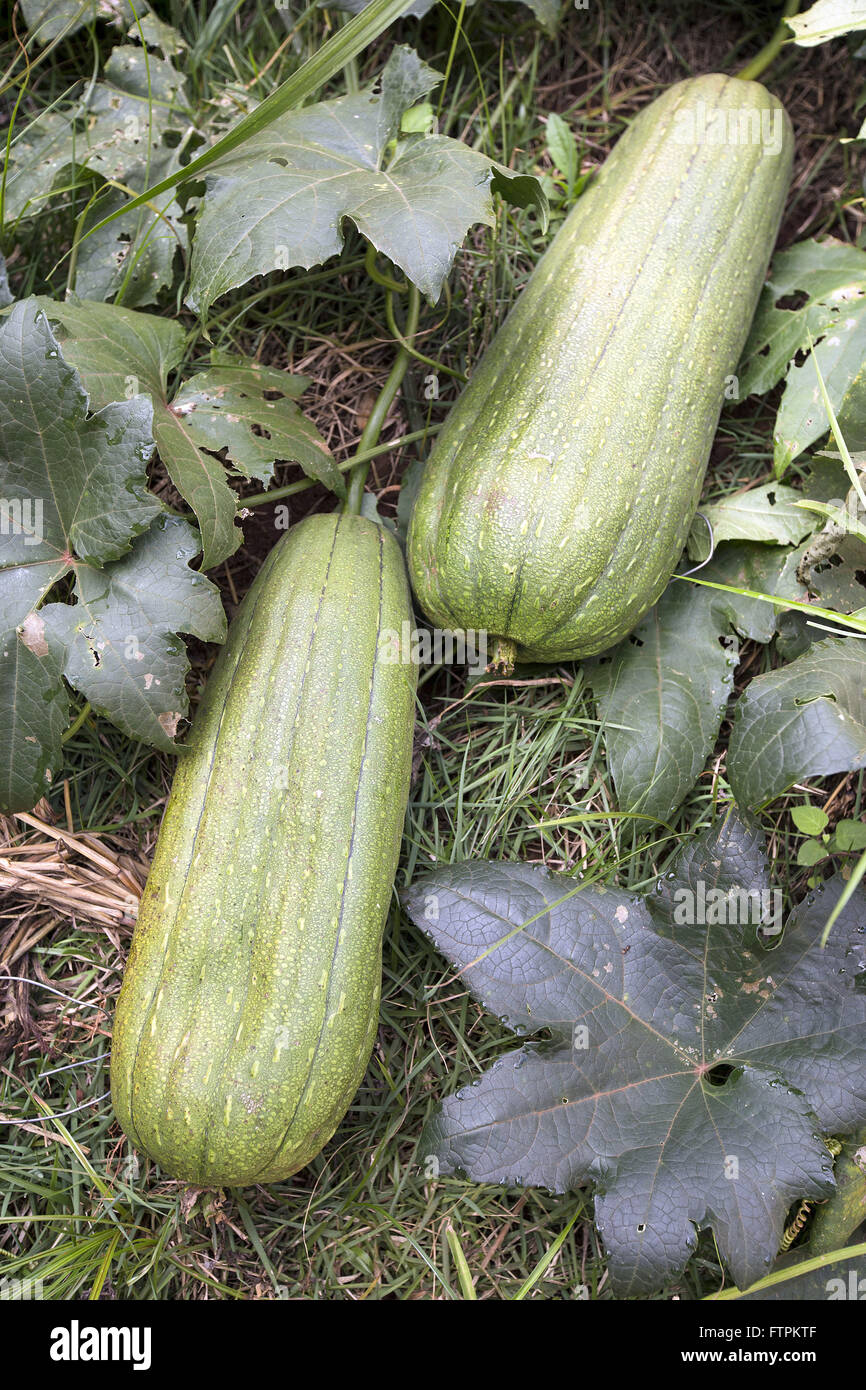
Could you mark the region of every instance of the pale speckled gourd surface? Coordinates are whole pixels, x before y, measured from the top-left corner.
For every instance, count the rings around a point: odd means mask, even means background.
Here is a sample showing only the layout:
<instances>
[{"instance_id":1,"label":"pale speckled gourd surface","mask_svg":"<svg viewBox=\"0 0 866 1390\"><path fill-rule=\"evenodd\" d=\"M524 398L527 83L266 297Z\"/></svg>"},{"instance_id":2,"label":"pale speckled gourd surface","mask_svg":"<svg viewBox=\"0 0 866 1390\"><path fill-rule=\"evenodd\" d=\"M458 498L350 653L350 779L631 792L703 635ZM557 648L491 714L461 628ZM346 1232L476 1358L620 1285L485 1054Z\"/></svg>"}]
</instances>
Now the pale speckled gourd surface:
<instances>
[{"instance_id":1,"label":"pale speckled gourd surface","mask_svg":"<svg viewBox=\"0 0 866 1390\"><path fill-rule=\"evenodd\" d=\"M696 508L728 378L734 373L760 293L789 183L793 150L790 122L779 102L757 83L711 74L677 84L638 115L567 219L456 403L424 469L409 533L409 567L413 586L427 617L442 627L479 629L517 644L519 657L542 660L583 657L608 648L630 632L664 589L682 550ZM768 139L713 141L719 112L733 133L764 132Z\"/></svg>"},{"instance_id":2,"label":"pale speckled gourd surface","mask_svg":"<svg viewBox=\"0 0 866 1390\"><path fill-rule=\"evenodd\" d=\"M332 1134L353 1098L367 1065L378 1020L382 936L395 873L409 784L416 672L411 662L386 658L382 633L400 628L412 613L400 547L379 525L360 517L316 515L297 525L273 548L231 626L228 642L218 657L173 785L143 899L116 1013L112 1054L112 1091L116 1113L129 1138L173 1176L202 1185L239 1185L283 1179L310 1161Z\"/></svg>"}]
</instances>

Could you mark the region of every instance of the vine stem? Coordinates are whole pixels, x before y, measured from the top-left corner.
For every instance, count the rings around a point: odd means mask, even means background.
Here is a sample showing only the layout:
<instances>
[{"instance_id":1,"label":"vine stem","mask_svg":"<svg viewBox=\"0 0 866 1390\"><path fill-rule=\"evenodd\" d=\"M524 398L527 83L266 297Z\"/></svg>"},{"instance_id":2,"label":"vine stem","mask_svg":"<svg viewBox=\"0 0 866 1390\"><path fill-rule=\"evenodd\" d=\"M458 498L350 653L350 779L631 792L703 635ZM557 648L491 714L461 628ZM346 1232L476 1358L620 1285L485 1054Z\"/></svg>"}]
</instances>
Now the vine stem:
<instances>
[{"instance_id":1,"label":"vine stem","mask_svg":"<svg viewBox=\"0 0 866 1390\"><path fill-rule=\"evenodd\" d=\"M390 295L386 302L386 317L390 331L395 341L415 359L425 365L429 366L439 373L443 373L455 377L465 383L467 379L465 374L456 369L452 368L421 353L408 342L397 326L394 314L393 299Z\"/></svg>"},{"instance_id":2,"label":"vine stem","mask_svg":"<svg viewBox=\"0 0 866 1390\"><path fill-rule=\"evenodd\" d=\"M420 293L413 283L409 288L406 323L400 346L391 370L377 398L363 431L353 463L349 483L347 499L344 510L350 514L359 514L366 480L371 460L361 461L358 456L374 448L378 442L388 411L402 383L412 359L410 345L417 332L420 309Z\"/></svg>"},{"instance_id":3,"label":"vine stem","mask_svg":"<svg viewBox=\"0 0 866 1390\"><path fill-rule=\"evenodd\" d=\"M772 37L768 42L748 64L734 75L741 80L754 80L761 76L774 60L783 45L792 35L785 21L796 14L799 8L799 0L787 0L779 23Z\"/></svg>"},{"instance_id":4,"label":"vine stem","mask_svg":"<svg viewBox=\"0 0 866 1390\"><path fill-rule=\"evenodd\" d=\"M391 451L436 435L443 426L431 423L424 428L399 437L376 447L361 451L360 444L357 451L350 459L338 462L337 466L340 471L346 471ZM318 480L308 477L287 485L247 497L240 498L240 505L245 508L260 506L292 496L316 486ZM193 512L182 513L186 519L193 519Z\"/></svg>"},{"instance_id":5,"label":"vine stem","mask_svg":"<svg viewBox=\"0 0 866 1390\"><path fill-rule=\"evenodd\" d=\"M376 262L377 250L371 241L368 245L364 262L366 271L370 278L377 284L396 293L402 294L407 292L408 282L399 282L391 276L379 271Z\"/></svg>"}]
</instances>

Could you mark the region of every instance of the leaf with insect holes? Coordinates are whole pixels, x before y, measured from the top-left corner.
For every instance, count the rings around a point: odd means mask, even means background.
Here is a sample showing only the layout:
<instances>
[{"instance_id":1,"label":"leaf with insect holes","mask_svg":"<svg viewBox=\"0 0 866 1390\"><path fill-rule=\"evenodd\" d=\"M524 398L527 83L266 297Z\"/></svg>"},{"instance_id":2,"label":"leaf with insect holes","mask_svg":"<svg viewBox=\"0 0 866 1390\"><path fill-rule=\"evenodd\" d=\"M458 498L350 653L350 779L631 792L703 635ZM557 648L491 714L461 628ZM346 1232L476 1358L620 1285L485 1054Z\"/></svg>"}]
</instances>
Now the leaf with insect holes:
<instances>
[{"instance_id":1,"label":"leaf with insect holes","mask_svg":"<svg viewBox=\"0 0 866 1390\"><path fill-rule=\"evenodd\" d=\"M277 460L299 463L307 474L341 497L346 497L345 481L323 439L303 414L294 399L310 386L309 378L297 376L237 356L214 354L215 365L187 379L172 401L172 413L181 419L189 436L200 446L213 450L225 448L237 471L247 478L254 477L265 483L271 481Z\"/></svg>"},{"instance_id":2,"label":"leaf with insect holes","mask_svg":"<svg viewBox=\"0 0 866 1390\"><path fill-rule=\"evenodd\" d=\"M171 192L157 196L145 206L122 215L107 226L94 230L100 220L129 200L129 192L137 193L175 172L179 166L176 151L169 149L149 162L130 170L124 180L128 191L119 191L95 204L84 223L84 233L79 244L75 278L76 293L83 300L107 300L119 296L127 309L156 303L161 291L172 283L176 256L187 250L188 234L182 219L185 214Z\"/></svg>"},{"instance_id":3,"label":"leaf with insect holes","mask_svg":"<svg viewBox=\"0 0 866 1390\"><path fill-rule=\"evenodd\" d=\"M418 879L404 895L410 916L446 956L478 999L518 1034L549 1032L551 1038L502 1055L478 1080L441 1102L418 1143L419 1161L437 1160L441 1174L461 1173L478 1182L541 1186L559 1192L594 1183L596 1222L607 1249L613 1290L618 1297L646 1295L680 1270L696 1246L696 1227L712 1226L722 1256L740 1288L764 1274L779 1246L788 1207L800 1198L821 1199L832 1190L832 1161L820 1133L848 1133L866 1118L866 993L859 988L866 965L865 896L859 888L837 919L825 950L819 945L823 924L845 885L837 878L794 910L778 944L778 916L755 826L732 814L681 850L660 890L642 899L612 888L585 887L536 864L481 862L442 867Z\"/></svg>"},{"instance_id":4,"label":"leaf with insect holes","mask_svg":"<svg viewBox=\"0 0 866 1390\"><path fill-rule=\"evenodd\" d=\"M402 115L442 80L410 49L398 46L391 55L382 75L380 91L374 88L286 113L235 151L216 161L205 174L207 193L200 205L193 247L189 302L205 319L213 300L260 274L322 263L340 251L347 218L431 300L437 299L459 245L472 224L494 225L491 190L496 189L522 205L546 206L537 179L513 174L457 140L431 134L399 135Z\"/></svg>"},{"instance_id":5,"label":"leaf with insect holes","mask_svg":"<svg viewBox=\"0 0 866 1390\"><path fill-rule=\"evenodd\" d=\"M61 36L67 37L97 19L109 21L115 24L126 24L148 11L148 0L21 0L21 9L29 32L42 46Z\"/></svg>"},{"instance_id":6,"label":"leaf with insect holes","mask_svg":"<svg viewBox=\"0 0 866 1390\"><path fill-rule=\"evenodd\" d=\"M814 4L801 15L786 16L785 23L793 32L795 43L803 47L814 46L845 35L849 32L866 29L866 3L862 0L817 0Z\"/></svg>"},{"instance_id":7,"label":"leaf with insect holes","mask_svg":"<svg viewBox=\"0 0 866 1390\"><path fill-rule=\"evenodd\" d=\"M782 251L774 258L739 368L741 395L765 392L784 376L785 386L774 429L776 474L781 477L792 460L830 430L816 370L817 363L845 440L852 449L866 445L866 251L829 238L821 242L807 240ZM793 307L784 303L793 297L803 301ZM807 354L800 364L795 361L797 353ZM815 351L808 349L810 334Z\"/></svg>"},{"instance_id":8,"label":"leaf with insect holes","mask_svg":"<svg viewBox=\"0 0 866 1390\"><path fill-rule=\"evenodd\" d=\"M160 49L165 57L172 58L181 54L190 47L187 41L170 25L150 12L142 14L142 7L136 5L136 12L140 17L132 23L127 31L127 37L136 42L142 42L149 48Z\"/></svg>"},{"instance_id":9,"label":"leaf with insect holes","mask_svg":"<svg viewBox=\"0 0 866 1390\"><path fill-rule=\"evenodd\" d=\"M531 10L540 24L551 33L555 31L558 22L560 10L559 0L503 0L503 3L523 3ZM436 0L408 0L404 12L407 17L423 17L436 5ZM356 14L361 12L368 4L370 0L339 0L337 8ZM466 0L467 7L471 7L477 0ZM319 0L319 4L324 4L327 0Z\"/></svg>"},{"instance_id":10,"label":"leaf with insect holes","mask_svg":"<svg viewBox=\"0 0 866 1390\"><path fill-rule=\"evenodd\" d=\"M48 632L65 655L64 675L86 697L96 711L107 716L131 738L141 739L165 751L177 751L173 740L188 705L184 682L189 665L179 631L192 633L206 640L223 640L227 626L215 586L188 567L200 548L197 532L179 517L161 517L133 546L129 554L105 570L83 565L76 566L75 604L49 603L38 610Z\"/></svg>"},{"instance_id":11,"label":"leaf with insect holes","mask_svg":"<svg viewBox=\"0 0 866 1390\"><path fill-rule=\"evenodd\" d=\"M866 517L839 454L826 450L811 459L803 477L803 496L822 508L816 517L820 526L805 549L799 567L799 574L822 607L841 613L852 613L866 606L866 550L863 543L866 532ZM820 630L817 626L807 627L801 615L797 620L801 632L800 650L784 651L785 656L799 655ZM855 469L861 470L866 462L866 454L854 451L850 456Z\"/></svg>"},{"instance_id":12,"label":"leaf with insect holes","mask_svg":"<svg viewBox=\"0 0 866 1390\"><path fill-rule=\"evenodd\" d=\"M835 637L814 644L807 653L781 669L753 678L738 702L727 757L728 776L736 800L743 805L753 807L765 805L793 785L808 778L866 767L866 653L863 642L855 638Z\"/></svg>"},{"instance_id":13,"label":"leaf with insect holes","mask_svg":"<svg viewBox=\"0 0 866 1390\"><path fill-rule=\"evenodd\" d=\"M168 379L184 357L185 337L181 324L169 319L94 302L56 302L43 297L38 302L57 329L64 356L77 371L94 407L97 411L110 402L138 392L150 397L153 414L153 435L162 460L174 485L195 513L201 530L204 569L220 563L237 549L243 536L236 524L237 499L227 480L224 465L194 442L180 418L171 411Z\"/></svg>"},{"instance_id":14,"label":"leaf with insect holes","mask_svg":"<svg viewBox=\"0 0 866 1390\"><path fill-rule=\"evenodd\" d=\"M715 745L733 685L734 672L739 660L739 637L769 643L776 630L779 609L768 603L675 579L632 635L610 652L584 666L596 697L603 726L607 759L621 809L664 820L674 812L697 781ZM796 580L797 554L757 544L723 544L711 564L700 572L700 579L801 599L805 592Z\"/></svg>"},{"instance_id":15,"label":"leaf with insect holes","mask_svg":"<svg viewBox=\"0 0 866 1390\"><path fill-rule=\"evenodd\" d=\"M36 299L15 303L0 328L0 700L6 720L0 779L0 807L8 811L29 808L48 790L62 762L60 739L69 709L63 676L130 734L169 748L171 741L159 716L186 711L186 662L178 630L219 641L225 632L225 619L217 590L186 564L201 547L197 533L182 520L164 517L162 505L147 492L145 465L153 449L151 404L145 394L107 404L93 412L79 375L65 358ZM45 602L56 583L73 576L75 603ZM145 668L132 664L122 673L116 651L124 643L135 663L134 645L144 649Z\"/></svg>"},{"instance_id":16,"label":"leaf with insect holes","mask_svg":"<svg viewBox=\"0 0 866 1390\"><path fill-rule=\"evenodd\" d=\"M208 451L225 447L240 474L270 480L275 459L297 462L303 470L342 496L343 480L322 438L294 402L308 384L308 379L263 368L243 357L214 354L215 371L191 377L173 397L168 379L183 360L185 339L181 325L158 316L90 302L56 302L40 298L40 304L58 328L64 354L78 370L96 408L133 390L149 394L153 404L153 432L162 462L175 486L194 511L202 533L203 569L218 565L238 548L243 536L236 525L237 497L227 481L225 465ZM195 391L204 386L204 394L197 400ZM268 429L270 440L257 431Z\"/></svg>"},{"instance_id":17,"label":"leaf with insect holes","mask_svg":"<svg viewBox=\"0 0 866 1390\"><path fill-rule=\"evenodd\" d=\"M3 215L9 220L28 219L56 206L54 195L70 182L72 169L87 170L108 182L84 213L75 263L75 288L80 297L97 299L121 295L127 308L155 303L161 290L172 282L176 255L187 250L188 235L181 208L171 192L95 231L101 219L150 185L178 170L179 150L166 143L170 133L191 132L192 117L186 103L183 79L170 63L129 44L115 49L109 57L101 81L88 85L76 101L38 116L17 135L11 145Z\"/></svg>"}]
</instances>

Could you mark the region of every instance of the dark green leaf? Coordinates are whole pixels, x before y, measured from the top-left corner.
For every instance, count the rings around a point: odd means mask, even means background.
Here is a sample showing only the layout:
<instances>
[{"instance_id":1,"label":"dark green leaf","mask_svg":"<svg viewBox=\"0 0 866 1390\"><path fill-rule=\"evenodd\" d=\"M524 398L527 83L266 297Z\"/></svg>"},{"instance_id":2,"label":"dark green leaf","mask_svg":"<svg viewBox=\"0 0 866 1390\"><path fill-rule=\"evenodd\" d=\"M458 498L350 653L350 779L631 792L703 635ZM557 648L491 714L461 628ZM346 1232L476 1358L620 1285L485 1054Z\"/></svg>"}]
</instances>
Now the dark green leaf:
<instances>
[{"instance_id":1,"label":"dark green leaf","mask_svg":"<svg viewBox=\"0 0 866 1390\"><path fill-rule=\"evenodd\" d=\"M821 929L844 884L837 880L794 911L781 942L771 950L744 942L743 901L757 903L752 921L763 913L766 872L756 857L755 830L734 819L703 834L674 869L671 887L648 903L613 889L586 888L538 866L490 862L444 867L416 881L406 895L407 908L482 1002L518 1032L550 1030L553 1040L504 1055L477 1082L443 1102L420 1140L421 1160L437 1159L441 1173L463 1172L475 1181L544 1186L560 1192L594 1182L597 1223L608 1250L613 1290L620 1297L651 1292L682 1267L696 1244L696 1227L711 1225L723 1257L740 1288L764 1274L778 1248L788 1207L801 1197L822 1198L832 1189L832 1163L819 1132L849 1132L866 1117L866 1084L861 1061L866 1035L866 995L856 984L866 965L862 924L866 901L861 889L843 911L824 951L820 946Z\"/></svg>"},{"instance_id":2,"label":"dark green leaf","mask_svg":"<svg viewBox=\"0 0 866 1390\"><path fill-rule=\"evenodd\" d=\"M235 522L238 501L226 478L225 466L208 450L226 448L240 473L270 480L275 459L298 462L305 471L342 495L343 479L319 434L293 401L308 385L307 379L252 364L246 358L216 355L218 366L189 379L172 399L168 382L184 355L184 334L177 322L115 306L91 303L58 303L42 298L44 310L60 326L64 355L76 366L96 406L133 391L148 392L154 404L153 430L160 456L175 486L194 511L202 533L204 569L213 567L235 551L243 538Z\"/></svg>"},{"instance_id":3,"label":"dark green leaf","mask_svg":"<svg viewBox=\"0 0 866 1390\"><path fill-rule=\"evenodd\" d=\"M196 443L185 428L183 417L173 414L168 399L168 376L181 362L184 351L184 334L179 324L169 319L93 302L61 303L42 298L40 303L53 322L59 325L64 356L76 367L95 407L131 393L148 393L153 405L153 433L161 458L174 484L195 513L201 530L204 569L220 563L238 548L243 536L235 521L238 501L227 480L224 465Z\"/></svg>"},{"instance_id":4,"label":"dark green leaf","mask_svg":"<svg viewBox=\"0 0 866 1390\"><path fill-rule=\"evenodd\" d=\"M866 651L860 639L830 638L812 646L809 652L786 667L754 678L739 700L730 741L727 762L730 785L739 804L756 808L770 802L793 784L811 777L866 767Z\"/></svg>"},{"instance_id":5,"label":"dark green leaf","mask_svg":"<svg viewBox=\"0 0 866 1390\"><path fill-rule=\"evenodd\" d=\"M183 211L170 193L158 196L151 205L124 215L92 235L86 235L80 243L75 278L76 293L83 300L106 300L118 296L128 309L156 303L161 290L172 284L176 254L187 250L188 232L182 220ZM152 160L150 166L142 165L129 171L125 179L126 187L138 192L150 179L179 167L175 151L170 150ZM100 199L85 224L85 232L111 209L128 202L128 193L117 191L106 200Z\"/></svg>"},{"instance_id":6,"label":"dark green leaf","mask_svg":"<svg viewBox=\"0 0 866 1390\"><path fill-rule=\"evenodd\" d=\"M199 535L182 521L158 517L163 508L146 490L145 463L153 448L150 400L144 395L106 404L93 415L79 376L63 357L45 315L31 298L15 304L0 326L0 510L0 702L6 714L6 737L0 773L0 806L7 811L27 809L48 789L62 762L60 739L69 709L64 676L132 735L169 747L171 726L187 707L183 680L188 665L177 631L193 632L204 638L221 638L225 622L217 590L186 565L200 547ZM74 575L76 603L44 602L57 580Z\"/></svg>"},{"instance_id":7,"label":"dark green leaf","mask_svg":"<svg viewBox=\"0 0 866 1390\"><path fill-rule=\"evenodd\" d=\"M244 143L243 149L219 159L206 174L207 194L200 209L193 249L189 302L205 318L211 303L222 294L272 270L319 264L341 251L344 219L350 219L372 244L405 272L429 299L437 299L456 250L473 223L493 224L491 159L454 140L439 135L399 137L402 114L441 80L410 48L395 48L384 71L381 87L289 112ZM515 180L520 201L525 200L527 179ZM512 177L507 170L497 169L501 186Z\"/></svg>"},{"instance_id":8,"label":"dark green leaf","mask_svg":"<svg viewBox=\"0 0 866 1390\"><path fill-rule=\"evenodd\" d=\"M75 370L62 356L46 317L33 298L15 304L0 326L0 455L4 506L14 503L32 512L32 522L2 533L2 565L22 565L32 577L34 600L44 589L43 576L46 571L64 571L72 555L99 566L127 552L135 535L145 530L162 507L146 490L146 463L153 449L151 403L144 394L104 406L88 417L88 397Z\"/></svg>"},{"instance_id":9,"label":"dark green leaf","mask_svg":"<svg viewBox=\"0 0 866 1390\"><path fill-rule=\"evenodd\" d=\"M204 640L223 641L226 629L225 616L215 587L188 566L201 547L197 532L180 518L162 517L135 544L130 554L105 572L79 565L76 572L76 604L50 603L39 610L47 629L65 651L64 675L95 707L132 738L139 738L166 751L175 751L174 734L189 705L184 683L189 664L179 630L193 634Z\"/></svg>"},{"instance_id":10,"label":"dark green leaf","mask_svg":"<svg viewBox=\"0 0 866 1390\"><path fill-rule=\"evenodd\" d=\"M675 859L645 901L658 931L701 957L711 952L717 970L721 961L727 971L735 972L739 966L744 945L773 944L782 929L781 895L772 891L763 833L755 818L731 812L697 837L682 844ZM722 930L728 923L738 925L739 931ZM707 927L716 929L708 934Z\"/></svg>"}]
</instances>

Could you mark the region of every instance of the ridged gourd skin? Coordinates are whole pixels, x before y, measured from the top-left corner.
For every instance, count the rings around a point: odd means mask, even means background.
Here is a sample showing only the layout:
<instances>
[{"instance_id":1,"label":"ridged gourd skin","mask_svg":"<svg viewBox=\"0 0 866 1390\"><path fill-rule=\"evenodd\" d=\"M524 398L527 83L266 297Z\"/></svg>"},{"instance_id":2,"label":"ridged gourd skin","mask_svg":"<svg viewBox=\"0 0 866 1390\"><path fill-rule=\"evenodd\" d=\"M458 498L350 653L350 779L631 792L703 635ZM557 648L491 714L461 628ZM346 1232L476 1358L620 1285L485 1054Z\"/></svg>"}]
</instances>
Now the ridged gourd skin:
<instances>
[{"instance_id":1,"label":"ridged gourd skin","mask_svg":"<svg viewBox=\"0 0 866 1390\"><path fill-rule=\"evenodd\" d=\"M637 116L564 223L455 404L422 472L408 540L410 578L423 611L438 627L482 630L517 647L517 658L546 661L586 657L608 648L628 634L660 595L676 566L695 513L726 387L743 349L774 244L790 179L793 147L790 122L780 103L759 84L712 74L676 84ZM723 120L726 130L763 131L767 140L713 142Z\"/></svg>"},{"instance_id":2,"label":"ridged gourd skin","mask_svg":"<svg viewBox=\"0 0 866 1390\"><path fill-rule=\"evenodd\" d=\"M348 1108L366 1069L378 1022L383 934L397 862L410 779L416 668L386 635L412 617L408 585L399 545L382 527L362 517L314 515L293 528L271 551L230 627L177 769L142 902L116 1012L111 1066L114 1109L129 1139L174 1177L206 1187L280 1181L308 1163L331 1136Z\"/></svg>"}]
</instances>

